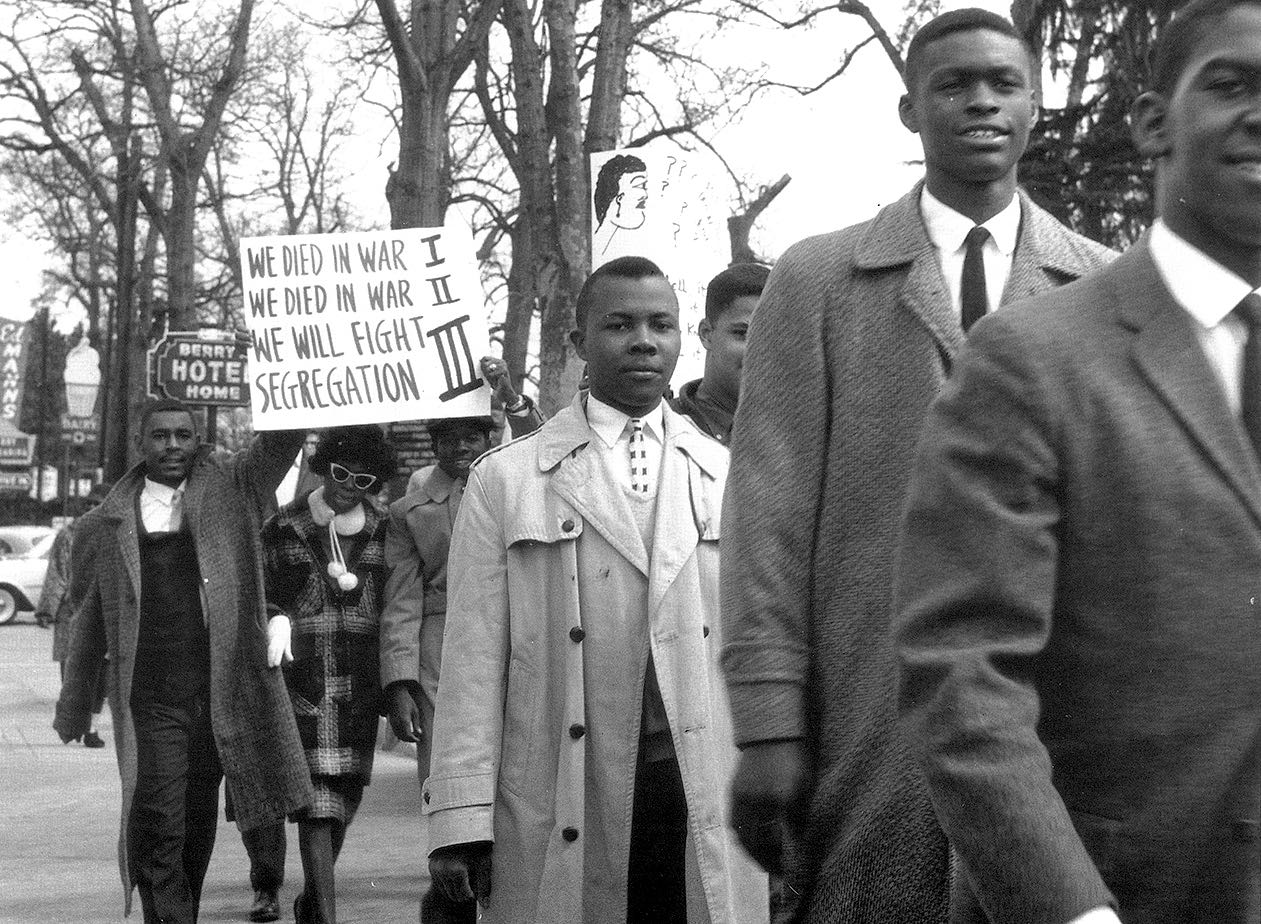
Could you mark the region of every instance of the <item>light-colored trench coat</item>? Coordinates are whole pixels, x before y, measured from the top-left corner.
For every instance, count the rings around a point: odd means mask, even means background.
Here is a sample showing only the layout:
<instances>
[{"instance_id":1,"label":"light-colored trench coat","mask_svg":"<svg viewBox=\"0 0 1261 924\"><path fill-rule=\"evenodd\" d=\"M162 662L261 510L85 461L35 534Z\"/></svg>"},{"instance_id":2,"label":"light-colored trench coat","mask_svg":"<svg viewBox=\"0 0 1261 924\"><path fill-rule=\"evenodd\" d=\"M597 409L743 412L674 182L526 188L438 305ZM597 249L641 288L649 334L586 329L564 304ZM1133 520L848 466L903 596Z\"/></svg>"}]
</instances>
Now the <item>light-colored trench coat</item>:
<instances>
[{"instance_id":1,"label":"light-colored trench coat","mask_svg":"<svg viewBox=\"0 0 1261 924\"><path fill-rule=\"evenodd\" d=\"M430 847L494 839L492 887L483 922L569 924L624 921L634 780L647 656L651 649L677 752L689 811L687 865L689 921L727 924L767 921L766 877L741 850L727 824L726 800L735 753L727 703L717 663L722 638L718 617L718 540L727 451L667 408L653 552L649 558L627 500L591 443L594 437L578 399L536 433L485 455L472 470L452 539L443 676L438 691L432 770L424 795L430 818Z\"/></svg>"}]
</instances>

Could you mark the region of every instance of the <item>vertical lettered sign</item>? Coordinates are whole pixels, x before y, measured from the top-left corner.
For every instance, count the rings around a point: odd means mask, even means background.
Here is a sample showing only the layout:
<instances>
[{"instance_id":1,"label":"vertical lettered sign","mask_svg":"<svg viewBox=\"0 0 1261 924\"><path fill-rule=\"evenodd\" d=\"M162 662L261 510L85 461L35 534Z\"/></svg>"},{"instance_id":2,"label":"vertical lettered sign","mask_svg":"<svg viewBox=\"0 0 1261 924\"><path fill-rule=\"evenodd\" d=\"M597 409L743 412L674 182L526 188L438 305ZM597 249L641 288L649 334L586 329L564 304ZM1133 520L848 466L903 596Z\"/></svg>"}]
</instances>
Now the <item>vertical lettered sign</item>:
<instances>
[{"instance_id":1,"label":"vertical lettered sign","mask_svg":"<svg viewBox=\"0 0 1261 924\"><path fill-rule=\"evenodd\" d=\"M481 289L471 240L464 229L444 228L242 239L240 256L245 299L244 314L253 338L249 370L253 424L257 431L487 414L490 390L479 374L478 359L487 352L488 340Z\"/></svg>"},{"instance_id":2,"label":"vertical lettered sign","mask_svg":"<svg viewBox=\"0 0 1261 924\"><path fill-rule=\"evenodd\" d=\"M16 426L20 412L26 359L25 344L26 323L0 318L0 418Z\"/></svg>"}]
</instances>

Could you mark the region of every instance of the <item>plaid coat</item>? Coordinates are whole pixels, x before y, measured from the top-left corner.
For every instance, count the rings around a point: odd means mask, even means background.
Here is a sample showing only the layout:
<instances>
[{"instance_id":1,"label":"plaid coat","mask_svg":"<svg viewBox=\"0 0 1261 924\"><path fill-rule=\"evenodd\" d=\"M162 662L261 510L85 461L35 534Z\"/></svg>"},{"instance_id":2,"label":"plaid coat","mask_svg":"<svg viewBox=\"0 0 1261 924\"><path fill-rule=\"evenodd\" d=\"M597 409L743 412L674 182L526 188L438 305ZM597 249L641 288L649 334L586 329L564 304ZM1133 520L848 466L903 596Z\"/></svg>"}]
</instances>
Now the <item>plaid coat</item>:
<instances>
[{"instance_id":1,"label":"plaid coat","mask_svg":"<svg viewBox=\"0 0 1261 924\"><path fill-rule=\"evenodd\" d=\"M203 586L203 607L210 633L210 705L213 730L239 826L246 830L280 820L310 805L313 795L280 671L266 667L266 613L262 591L261 513L303 443L303 430L261 433L247 450L233 454L199 448L187 479L183 510L195 543ZM81 734L88 729L101 659L108 651L110 696L122 788L119 858L126 911L130 911L132 888L126 854L126 830L135 789L138 757L130 700L140 618L140 559L136 503L146 473L141 463L120 479L102 504L78 520L72 554L71 598L76 610L68 659L54 726L60 733Z\"/></svg>"},{"instance_id":2,"label":"plaid coat","mask_svg":"<svg viewBox=\"0 0 1261 924\"><path fill-rule=\"evenodd\" d=\"M387 574L384 551L387 519L367 502L365 528L357 537L341 537L349 569L359 577L358 587L343 592L327 574L329 559L321 539L328 529L315 524L305 496L281 508L263 527L266 591L269 610L282 612L291 619L293 660L283 669L308 766L313 775L358 777L366 784L370 780L377 727L383 701L379 680L378 636Z\"/></svg>"}]
</instances>

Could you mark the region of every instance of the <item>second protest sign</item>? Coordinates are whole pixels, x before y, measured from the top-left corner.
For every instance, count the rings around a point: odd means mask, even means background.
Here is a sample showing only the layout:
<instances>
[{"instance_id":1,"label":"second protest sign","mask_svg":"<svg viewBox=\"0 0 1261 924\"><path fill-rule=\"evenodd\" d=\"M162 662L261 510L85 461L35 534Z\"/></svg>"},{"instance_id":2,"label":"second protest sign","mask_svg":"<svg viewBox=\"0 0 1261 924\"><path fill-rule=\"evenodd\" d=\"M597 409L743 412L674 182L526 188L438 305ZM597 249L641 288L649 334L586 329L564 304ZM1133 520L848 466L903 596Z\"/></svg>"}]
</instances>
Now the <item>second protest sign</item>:
<instances>
[{"instance_id":1,"label":"second protest sign","mask_svg":"<svg viewBox=\"0 0 1261 924\"><path fill-rule=\"evenodd\" d=\"M240 255L245 298L244 315L254 340L249 368L254 429L258 430L317 428L346 424L486 414L490 391L479 375L478 360L489 344L471 239L459 228L441 228L320 235L243 238Z\"/></svg>"}]
</instances>

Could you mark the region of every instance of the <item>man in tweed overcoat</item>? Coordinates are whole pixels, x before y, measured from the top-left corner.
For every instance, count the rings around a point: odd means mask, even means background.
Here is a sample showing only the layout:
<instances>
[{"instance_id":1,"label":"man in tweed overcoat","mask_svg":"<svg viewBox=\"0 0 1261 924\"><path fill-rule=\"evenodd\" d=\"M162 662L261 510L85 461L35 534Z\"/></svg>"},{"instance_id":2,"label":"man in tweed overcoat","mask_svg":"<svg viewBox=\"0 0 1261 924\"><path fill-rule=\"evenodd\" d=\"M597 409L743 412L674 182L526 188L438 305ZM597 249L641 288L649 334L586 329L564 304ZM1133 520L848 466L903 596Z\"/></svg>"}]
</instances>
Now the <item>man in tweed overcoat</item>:
<instances>
[{"instance_id":1,"label":"man in tweed overcoat","mask_svg":"<svg viewBox=\"0 0 1261 924\"><path fill-rule=\"evenodd\" d=\"M260 516L303 442L304 430L263 433L243 452L228 455L199 444L191 413L177 402L156 402L147 407L141 425L143 460L116 484L102 505L81 519L74 541L71 594L77 614L54 726L65 742L87 731L96 669L107 651L111 673L110 698L122 787L119 857L126 913L130 913L133 885L140 889L146 923L194 924L202 879L214 841L220 775L226 776L238 824L245 830L279 820L309 805L313 791L281 671L267 667L267 617L261 579ZM186 568L153 573L150 553L162 540L187 549ZM169 501L170 531L152 529L154 494L163 482L173 483L160 498ZM152 611L157 597L180 605ZM186 625L189 638L172 638L169 631Z\"/></svg>"},{"instance_id":2,"label":"man in tweed overcoat","mask_svg":"<svg viewBox=\"0 0 1261 924\"><path fill-rule=\"evenodd\" d=\"M907 55L908 92L901 102L902 119L924 144L927 180L864 224L797 243L777 262L752 321L724 512L723 574L724 664L741 758L733 785L733 820L745 844L770 870L783 866L803 921L934 922L947 914L950 855L916 763L897 727L897 668L890 636L891 581L899 518L921 422L964 343L959 290L963 231L978 223L994 230L984 265L1006 271L1005 286L990 280L990 307L1058 286L1103 265L1109 252L1063 228L1016 188L1016 166L1035 116L1027 53L1010 24L992 14L968 10L943 15L921 29Z\"/></svg>"}]
</instances>

